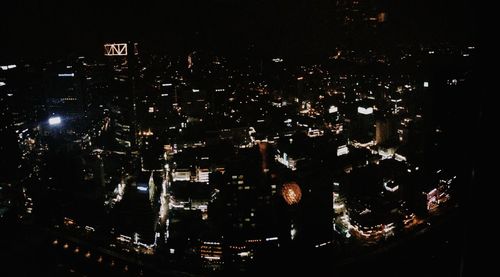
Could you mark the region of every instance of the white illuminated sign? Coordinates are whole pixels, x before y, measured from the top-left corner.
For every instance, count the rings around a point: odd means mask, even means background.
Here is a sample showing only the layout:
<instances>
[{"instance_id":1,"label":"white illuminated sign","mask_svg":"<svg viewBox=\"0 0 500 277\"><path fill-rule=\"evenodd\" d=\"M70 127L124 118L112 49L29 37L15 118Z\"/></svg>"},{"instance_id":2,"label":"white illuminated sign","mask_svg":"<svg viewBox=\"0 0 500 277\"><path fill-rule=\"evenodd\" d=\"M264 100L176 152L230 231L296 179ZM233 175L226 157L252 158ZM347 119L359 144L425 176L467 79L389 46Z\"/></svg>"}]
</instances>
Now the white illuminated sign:
<instances>
[{"instance_id":1,"label":"white illuminated sign","mask_svg":"<svg viewBox=\"0 0 500 277\"><path fill-rule=\"evenodd\" d=\"M423 84L423 88L424 86L425 88L429 87L429 82L425 81Z\"/></svg>"}]
</instances>

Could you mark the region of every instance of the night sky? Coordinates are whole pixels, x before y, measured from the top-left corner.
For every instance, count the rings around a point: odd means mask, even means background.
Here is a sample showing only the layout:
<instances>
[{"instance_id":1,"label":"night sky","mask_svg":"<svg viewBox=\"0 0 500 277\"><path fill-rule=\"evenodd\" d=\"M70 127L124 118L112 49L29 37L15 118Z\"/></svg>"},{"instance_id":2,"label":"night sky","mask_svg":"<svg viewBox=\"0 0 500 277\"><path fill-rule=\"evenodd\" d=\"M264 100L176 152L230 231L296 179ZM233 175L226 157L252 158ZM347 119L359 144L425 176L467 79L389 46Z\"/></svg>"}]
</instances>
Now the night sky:
<instances>
[{"instance_id":1,"label":"night sky","mask_svg":"<svg viewBox=\"0 0 500 277\"><path fill-rule=\"evenodd\" d=\"M215 51L230 55L242 53L251 45L263 54L306 55L323 54L338 45L348 43L366 45L372 43L379 45L404 42L411 43L448 41L465 42L472 40L475 20L475 11L469 0L430 0L408 1L394 0L372 1L378 9L387 11L389 15L385 34L374 38L365 35L360 39L354 34L348 34L339 25L339 19L336 12L336 1L319 0L277 1L256 0L252 1L239 1L223 0L201 1L190 0L176 1L105 1L101 3L90 3L86 1L47 1L20 0L2 4L0 30L2 34L0 59L4 60L22 57L51 57L72 54L101 54L103 42L131 40L138 41L152 51L178 53L199 49Z\"/></svg>"}]
</instances>

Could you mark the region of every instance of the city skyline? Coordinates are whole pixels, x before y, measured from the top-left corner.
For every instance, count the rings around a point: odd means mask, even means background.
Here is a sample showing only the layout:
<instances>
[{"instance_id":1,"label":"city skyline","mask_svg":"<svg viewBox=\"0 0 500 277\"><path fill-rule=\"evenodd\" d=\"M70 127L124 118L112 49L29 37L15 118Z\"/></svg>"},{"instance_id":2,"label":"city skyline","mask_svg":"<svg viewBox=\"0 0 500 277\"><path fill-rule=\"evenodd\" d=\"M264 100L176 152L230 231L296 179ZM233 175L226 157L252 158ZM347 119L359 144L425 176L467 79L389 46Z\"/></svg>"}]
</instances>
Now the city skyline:
<instances>
[{"instance_id":1,"label":"city skyline","mask_svg":"<svg viewBox=\"0 0 500 277\"><path fill-rule=\"evenodd\" d=\"M474 31L475 14L469 1L449 2L350 1L248 2L237 4L224 0L202 2L148 3L107 3L100 6L88 3L47 3L27 1L9 3L5 39L0 49L0 244L1 276L44 274L58 276L254 276L258 274L300 276L305 269L308 275L381 274L392 276L462 276L469 270L469 224L465 224L470 191L477 181L475 146L482 112L476 68L478 49Z\"/></svg>"}]
</instances>

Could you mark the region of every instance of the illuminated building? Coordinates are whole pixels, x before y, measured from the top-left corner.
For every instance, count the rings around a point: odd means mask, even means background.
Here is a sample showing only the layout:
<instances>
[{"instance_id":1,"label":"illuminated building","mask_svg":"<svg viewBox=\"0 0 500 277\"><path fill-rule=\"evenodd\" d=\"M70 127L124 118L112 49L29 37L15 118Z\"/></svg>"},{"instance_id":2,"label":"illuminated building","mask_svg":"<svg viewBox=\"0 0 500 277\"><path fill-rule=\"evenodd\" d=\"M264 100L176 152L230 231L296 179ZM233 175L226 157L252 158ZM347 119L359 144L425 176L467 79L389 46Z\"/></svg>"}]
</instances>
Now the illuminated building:
<instances>
[{"instance_id":1,"label":"illuminated building","mask_svg":"<svg viewBox=\"0 0 500 277\"><path fill-rule=\"evenodd\" d=\"M333 105L329 107L328 112L329 113L331 114L334 113L338 112L338 108L335 106Z\"/></svg>"},{"instance_id":2,"label":"illuminated building","mask_svg":"<svg viewBox=\"0 0 500 277\"><path fill-rule=\"evenodd\" d=\"M276 5L258 3L257 10L271 8L264 21L248 25L254 18L231 12L225 3L205 3L199 12L190 4L181 3L183 12L176 13L173 4L146 5L169 17L139 18L150 14L142 8L130 13L123 4L110 3L99 17L108 24L96 23L85 10L64 12L65 20L48 20L63 23L74 14L85 20L68 24L49 24L53 28L69 28L76 32L64 32L73 43L60 42L42 32L42 53L62 51L89 53L88 58L56 53L64 58L51 59L47 56L20 59L18 64L0 64L0 170L0 214L13 203L4 200L9 186L35 191L35 224L42 224L57 251L56 272L98 273L79 264L83 261L110 270L139 276L170 271L212 275L202 270L224 270L223 275L298 275L298 268L305 268L310 276L319 276L319 257L324 257L327 266L346 265L342 259L353 259L389 245L362 247L365 242L378 242L425 222L417 232L436 227L431 215L438 213L442 219L457 204L447 178L436 177L435 168L445 167L468 175L467 154L448 142L477 137L469 111L476 105L455 105L450 100L469 96L474 87L464 87L465 92L442 96L446 87L460 88L473 73L454 59L470 60L471 48L426 39L416 30L406 34L410 12L421 22L423 9L432 10L425 2L415 9L399 3L387 10L372 1L334 0L321 3L283 7L285 18L273 11ZM105 33L115 36L130 35L147 29L142 38L149 48L138 56L137 45L124 42L97 44L98 57L84 47L106 38ZM5 39L20 54L33 54L40 43L25 44ZM4 252L23 255L25 239L6 243L17 250ZM143 240L153 240L156 255L148 257L150 243L138 251ZM32 39L24 30L12 32L17 38ZM87 31L105 26L104 37ZM14 224L22 229L31 232L30 224ZM31 72L33 76L22 75L11 78L10 74ZM415 233L404 233L403 240L411 239ZM409 9L402 14L395 13L397 7ZM394 35L405 37L391 44ZM433 151L444 145L447 151ZM444 100L434 105L434 97ZM42 137L46 130L54 136ZM305 23L300 19L311 12ZM83 44L73 40L80 35ZM7 20L17 17L9 12ZM279 25L267 24L276 19ZM130 25L122 19L132 18ZM232 57L226 61L224 51ZM444 10L451 6L437 5ZM248 33L243 26L252 26Z\"/></svg>"},{"instance_id":3,"label":"illuminated building","mask_svg":"<svg viewBox=\"0 0 500 277\"><path fill-rule=\"evenodd\" d=\"M190 181L191 179L191 171L190 169L182 168L176 168L178 169L174 169L172 173L173 181Z\"/></svg>"},{"instance_id":4,"label":"illuminated building","mask_svg":"<svg viewBox=\"0 0 500 277\"><path fill-rule=\"evenodd\" d=\"M178 93L178 101L179 105L182 110L182 113L189 117L193 118L193 120L199 121L207 111L209 107L207 93L207 89L193 88L191 89L186 89Z\"/></svg>"},{"instance_id":5,"label":"illuminated building","mask_svg":"<svg viewBox=\"0 0 500 277\"><path fill-rule=\"evenodd\" d=\"M376 144L382 144L388 140L389 136L389 124L387 121L377 120L376 125Z\"/></svg>"},{"instance_id":6,"label":"illuminated building","mask_svg":"<svg viewBox=\"0 0 500 277\"><path fill-rule=\"evenodd\" d=\"M215 222L219 222L225 239L231 242L239 242L248 240L262 238L263 235L271 237L276 236L277 232L277 222L276 215L268 211L272 206L272 187L266 171L263 171L261 162L262 156L257 146L253 148L241 150L239 154L231 159L226 165L224 173L210 181L210 185L214 185L220 189L216 202L213 203L214 209L209 211L209 215Z\"/></svg>"},{"instance_id":7,"label":"illuminated building","mask_svg":"<svg viewBox=\"0 0 500 277\"><path fill-rule=\"evenodd\" d=\"M350 139L359 143L368 143L374 140L374 127L375 123L374 110L372 106L367 103L361 104L357 107L357 113L351 121L349 125L350 133Z\"/></svg>"},{"instance_id":8,"label":"illuminated building","mask_svg":"<svg viewBox=\"0 0 500 277\"><path fill-rule=\"evenodd\" d=\"M308 133L307 132L308 137L315 137L322 136L324 135L324 131L319 129L315 129L309 128Z\"/></svg>"},{"instance_id":9,"label":"illuminated building","mask_svg":"<svg viewBox=\"0 0 500 277\"><path fill-rule=\"evenodd\" d=\"M294 170L298 169L296 167L298 159L295 159L287 154L288 153L284 152L280 155L279 151L278 149L278 153L275 158L276 158L277 161L282 164L288 168L292 169L290 170Z\"/></svg>"},{"instance_id":10,"label":"illuminated building","mask_svg":"<svg viewBox=\"0 0 500 277\"><path fill-rule=\"evenodd\" d=\"M427 211L432 213L437 211L440 206L445 203L451 198L450 189L452 184L456 178L456 176L450 177L445 177L440 169L437 174L440 177L438 181L438 185L426 192L424 192L426 199L426 203Z\"/></svg>"},{"instance_id":11,"label":"illuminated building","mask_svg":"<svg viewBox=\"0 0 500 277\"><path fill-rule=\"evenodd\" d=\"M283 137L279 139L278 144L275 155L275 159L277 162L294 171L298 169L299 162L306 160L311 150L311 142L320 139L315 137L310 137L307 133L306 136L302 135L295 136Z\"/></svg>"},{"instance_id":12,"label":"illuminated building","mask_svg":"<svg viewBox=\"0 0 500 277\"><path fill-rule=\"evenodd\" d=\"M224 264L223 257L223 250L222 246L220 242L208 241L202 241L200 247L200 257L202 260L203 267L212 270L221 270Z\"/></svg>"},{"instance_id":13,"label":"illuminated building","mask_svg":"<svg viewBox=\"0 0 500 277\"><path fill-rule=\"evenodd\" d=\"M205 183L201 183L189 181L176 181L171 184L171 199L170 205L172 209L191 210L198 210L202 212L205 217L210 199L210 189Z\"/></svg>"},{"instance_id":14,"label":"illuminated building","mask_svg":"<svg viewBox=\"0 0 500 277\"><path fill-rule=\"evenodd\" d=\"M396 124L394 118L383 118L376 121L376 129L375 142L378 147L378 153L384 158L389 158L393 157L396 151L397 135L395 129Z\"/></svg>"},{"instance_id":15,"label":"illuminated building","mask_svg":"<svg viewBox=\"0 0 500 277\"><path fill-rule=\"evenodd\" d=\"M248 176L247 177L243 174L233 174L237 172L228 170L225 174L234 173L227 177L231 178L226 182L231 188L230 192L233 196L233 200L229 204L235 211L229 215L234 219L233 224L233 228L237 230L245 229L248 230L253 229L256 227L254 220L256 208L245 198L255 198L256 196L255 185L249 183Z\"/></svg>"},{"instance_id":16,"label":"illuminated building","mask_svg":"<svg viewBox=\"0 0 500 277\"><path fill-rule=\"evenodd\" d=\"M130 124L132 136L128 140L131 146L137 144L137 135L140 128L138 120L138 102L136 90L136 82L141 61L139 56L138 43L126 42L120 42L118 43L108 43L104 45L104 55L106 58L106 62L112 69L113 86L120 89L122 92L114 100L119 106L124 117L130 119Z\"/></svg>"},{"instance_id":17,"label":"illuminated building","mask_svg":"<svg viewBox=\"0 0 500 277\"><path fill-rule=\"evenodd\" d=\"M299 99L304 99L305 96L306 86L304 77L300 76L298 77L297 78L297 96L295 96Z\"/></svg>"},{"instance_id":18,"label":"illuminated building","mask_svg":"<svg viewBox=\"0 0 500 277\"><path fill-rule=\"evenodd\" d=\"M58 115L65 121L64 128L57 131L69 134L74 133L78 128L79 122L77 119L85 115L87 111L87 104L89 99L83 86L83 78L80 67L77 63L69 64L58 63L48 67L44 75L43 89L43 93L45 97L45 105L46 116L50 118L48 123L52 126L60 125L61 122L56 122L59 118L50 116ZM50 128L46 131L54 132Z\"/></svg>"},{"instance_id":19,"label":"illuminated building","mask_svg":"<svg viewBox=\"0 0 500 277\"><path fill-rule=\"evenodd\" d=\"M228 261L227 266L229 268L235 269L239 271L243 271L251 266L254 258L255 258L255 245L261 244L258 242L254 242L254 240L250 240L245 243L234 245L229 245L224 253L226 255L225 259Z\"/></svg>"},{"instance_id":20,"label":"illuminated building","mask_svg":"<svg viewBox=\"0 0 500 277\"><path fill-rule=\"evenodd\" d=\"M337 148L337 156L340 156L345 155L349 153L349 150L347 145L342 145Z\"/></svg>"},{"instance_id":21,"label":"illuminated building","mask_svg":"<svg viewBox=\"0 0 500 277\"><path fill-rule=\"evenodd\" d=\"M210 173L209 169L205 168L200 168L199 166L196 170L196 182L207 183L209 183L209 173Z\"/></svg>"},{"instance_id":22,"label":"illuminated building","mask_svg":"<svg viewBox=\"0 0 500 277\"><path fill-rule=\"evenodd\" d=\"M149 199L152 205L155 199L155 194L157 189L154 181L153 174L154 176L154 171L151 171L151 175L148 182L149 198Z\"/></svg>"},{"instance_id":23,"label":"illuminated building","mask_svg":"<svg viewBox=\"0 0 500 277\"><path fill-rule=\"evenodd\" d=\"M371 107L365 107L361 106L357 108L357 112L360 114L367 115L373 114L373 108Z\"/></svg>"},{"instance_id":24,"label":"illuminated building","mask_svg":"<svg viewBox=\"0 0 500 277\"><path fill-rule=\"evenodd\" d=\"M393 236L398 228L402 228L407 212L407 197L404 192L408 189L408 169L406 163L397 161L393 159L383 159L377 163L358 168L349 173L350 177L347 183L349 190L345 196L347 201L346 202L348 221L347 226L350 230L353 236L369 243L374 243L380 240Z\"/></svg>"}]
</instances>

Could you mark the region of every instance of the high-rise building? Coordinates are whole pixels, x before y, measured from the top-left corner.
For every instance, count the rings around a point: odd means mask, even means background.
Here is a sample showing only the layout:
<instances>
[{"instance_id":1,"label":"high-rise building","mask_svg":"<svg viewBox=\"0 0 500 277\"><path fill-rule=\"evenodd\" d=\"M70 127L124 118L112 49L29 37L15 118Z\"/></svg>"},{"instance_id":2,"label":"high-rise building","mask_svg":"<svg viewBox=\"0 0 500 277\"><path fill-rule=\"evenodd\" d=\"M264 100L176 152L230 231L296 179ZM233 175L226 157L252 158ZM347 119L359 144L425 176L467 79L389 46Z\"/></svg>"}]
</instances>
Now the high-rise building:
<instances>
[{"instance_id":1,"label":"high-rise building","mask_svg":"<svg viewBox=\"0 0 500 277\"><path fill-rule=\"evenodd\" d=\"M262 169L260 162L261 156L257 147L240 152L237 156L232 158L231 162L226 166L225 171L215 185L220 187L220 200L223 204L222 211L217 211L215 215L209 211L209 217L214 216L216 220L220 220L224 235L228 240L237 241L260 238L264 236L274 236L273 215L270 209L272 202L272 190L271 185L267 180L266 174Z\"/></svg>"},{"instance_id":2,"label":"high-rise building","mask_svg":"<svg viewBox=\"0 0 500 277\"><path fill-rule=\"evenodd\" d=\"M367 103L363 103L365 104L361 104L357 107L357 111L353 119L351 120L349 128L350 128L350 139L359 143L368 143L374 139L375 123L374 110L372 106Z\"/></svg>"},{"instance_id":3,"label":"high-rise building","mask_svg":"<svg viewBox=\"0 0 500 277\"><path fill-rule=\"evenodd\" d=\"M202 267L213 270L221 270L224 263L223 258L223 251L221 242L217 241L202 241L200 247L200 257L202 261Z\"/></svg>"},{"instance_id":4,"label":"high-rise building","mask_svg":"<svg viewBox=\"0 0 500 277\"><path fill-rule=\"evenodd\" d=\"M138 132L139 130L137 118L137 99L136 90L138 75L138 71L141 61L139 58L138 43L127 42L129 43L110 43L104 45L104 54L107 58L108 65L112 70L112 77L115 82L115 87L120 89L116 103L120 106L125 118L131 122L132 132L133 136L132 145L136 145Z\"/></svg>"},{"instance_id":5,"label":"high-rise building","mask_svg":"<svg viewBox=\"0 0 500 277\"><path fill-rule=\"evenodd\" d=\"M396 140L396 130L395 121L391 118L381 118L383 119L378 119L376 122L376 133L375 137L376 143L377 145L381 145L395 142Z\"/></svg>"},{"instance_id":6,"label":"high-rise building","mask_svg":"<svg viewBox=\"0 0 500 277\"><path fill-rule=\"evenodd\" d=\"M55 114L74 118L82 115L85 107L85 99L82 88L83 77L82 72L78 70L76 63L64 64L66 63L61 63L48 67L44 77L44 93L46 100L45 106L48 116Z\"/></svg>"}]
</instances>

